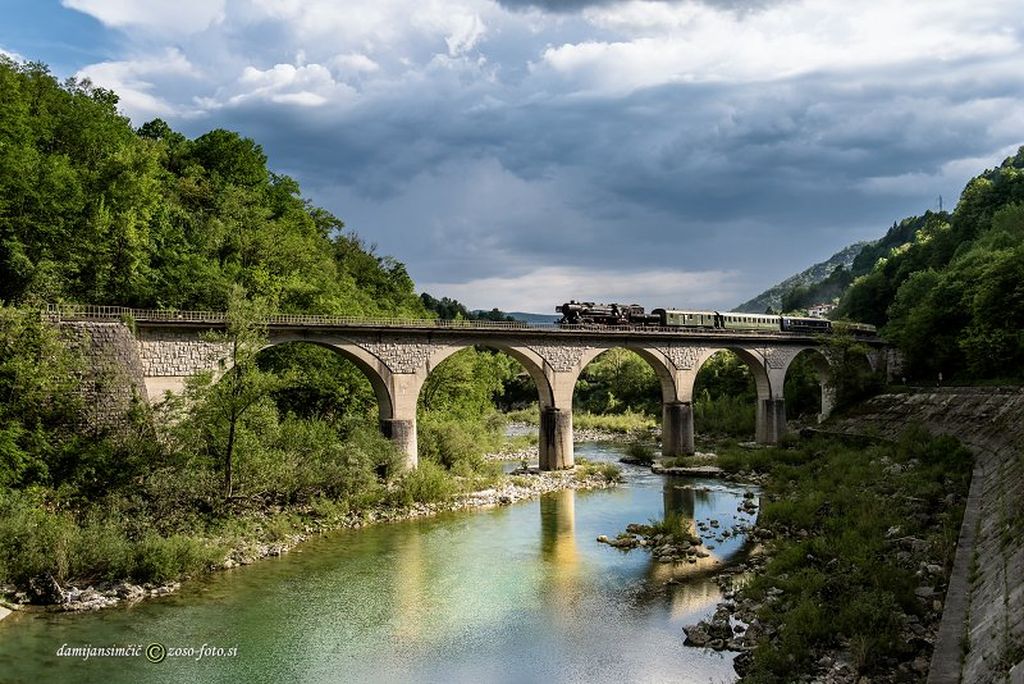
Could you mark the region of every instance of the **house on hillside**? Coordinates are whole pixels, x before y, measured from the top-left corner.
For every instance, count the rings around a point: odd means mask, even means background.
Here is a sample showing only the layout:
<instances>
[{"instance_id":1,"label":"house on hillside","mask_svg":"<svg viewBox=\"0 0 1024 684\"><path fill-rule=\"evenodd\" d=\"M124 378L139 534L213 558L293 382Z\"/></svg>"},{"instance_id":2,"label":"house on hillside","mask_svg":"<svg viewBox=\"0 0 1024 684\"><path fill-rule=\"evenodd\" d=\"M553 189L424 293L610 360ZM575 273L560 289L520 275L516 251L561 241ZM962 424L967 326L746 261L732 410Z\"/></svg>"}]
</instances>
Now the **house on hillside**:
<instances>
[{"instance_id":1,"label":"house on hillside","mask_svg":"<svg viewBox=\"0 0 1024 684\"><path fill-rule=\"evenodd\" d=\"M825 318L831 311L835 309L837 305L833 303L822 303L807 307L808 315L813 318Z\"/></svg>"}]
</instances>

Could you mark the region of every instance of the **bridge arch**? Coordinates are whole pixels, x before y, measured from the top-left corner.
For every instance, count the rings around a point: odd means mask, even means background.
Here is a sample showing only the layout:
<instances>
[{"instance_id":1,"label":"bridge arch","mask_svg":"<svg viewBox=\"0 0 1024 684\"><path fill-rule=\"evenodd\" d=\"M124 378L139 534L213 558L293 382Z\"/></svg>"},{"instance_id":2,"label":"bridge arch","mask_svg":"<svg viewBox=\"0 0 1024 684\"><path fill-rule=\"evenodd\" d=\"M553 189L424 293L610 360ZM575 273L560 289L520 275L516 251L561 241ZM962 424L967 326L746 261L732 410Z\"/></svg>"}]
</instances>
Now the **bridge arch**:
<instances>
[{"instance_id":1,"label":"bridge arch","mask_svg":"<svg viewBox=\"0 0 1024 684\"><path fill-rule=\"evenodd\" d=\"M651 367L659 381L663 402L669 402L674 400L678 393L678 383L675 372L675 367L663 351L652 346L625 341L619 345L611 345L590 349L583 354L577 367L574 371L573 380L570 386L574 392L576 384L586 367L604 353L616 349L624 349L635 353ZM573 395L568 396L570 407Z\"/></svg>"},{"instance_id":2,"label":"bridge arch","mask_svg":"<svg viewBox=\"0 0 1024 684\"><path fill-rule=\"evenodd\" d=\"M437 347L427 356L425 366L410 386L405 401L412 404L403 408L403 412L412 417L414 427L419 396L430 373L447 359L462 350L479 346L504 353L519 362L531 378L537 389L540 414L538 444L540 468L547 470L560 469L572 466L571 402L564 410L559 374L554 371L542 355L526 344L505 343L488 339L469 342L460 341Z\"/></svg>"},{"instance_id":3,"label":"bridge arch","mask_svg":"<svg viewBox=\"0 0 1024 684\"><path fill-rule=\"evenodd\" d=\"M764 350L741 344L724 344L705 348L695 359L691 370L681 374L680 400L687 408L686 422L680 427L676 426L676 431L682 430L682 449L675 450L692 454L694 450L694 430L692 414L692 405L697 378L701 370L711 358L723 352L732 353L746 366L753 380L756 395L755 416L755 439L759 442L775 442L781 434L778 425L780 421L784 426L784 417L778 417L782 402L784 379L772 371L770 355Z\"/></svg>"},{"instance_id":4,"label":"bridge arch","mask_svg":"<svg viewBox=\"0 0 1024 684\"><path fill-rule=\"evenodd\" d=\"M309 344L327 349L351 362L360 370L370 383L377 401L381 421L393 419L395 411L395 400L389 382L391 373L383 365L380 360L355 343L348 343L337 340L324 340L295 334L274 335L261 347L260 351L294 343Z\"/></svg>"},{"instance_id":5,"label":"bridge arch","mask_svg":"<svg viewBox=\"0 0 1024 684\"><path fill-rule=\"evenodd\" d=\"M447 359L456 353L465 349L480 346L502 352L519 362L534 382L538 391L538 398L541 408L548 408L556 406L556 399L551 380L546 372L544 359L535 351L527 346L486 341L488 342L470 342L445 346L435 350L428 356L425 371L416 390L417 399L430 372Z\"/></svg>"},{"instance_id":6,"label":"bridge arch","mask_svg":"<svg viewBox=\"0 0 1024 684\"><path fill-rule=\"evenodd\" d=\"M790 373L799 358L804 358L808 360L818 382L820 394L820 409L818 415L818 422L824 421L831 413L835 403L835 392L832 380L833 373L831 361L820 348L809 345L796 349L786 364L783 374L783 383L790 378Z\"/></svg>"}]
</instances>

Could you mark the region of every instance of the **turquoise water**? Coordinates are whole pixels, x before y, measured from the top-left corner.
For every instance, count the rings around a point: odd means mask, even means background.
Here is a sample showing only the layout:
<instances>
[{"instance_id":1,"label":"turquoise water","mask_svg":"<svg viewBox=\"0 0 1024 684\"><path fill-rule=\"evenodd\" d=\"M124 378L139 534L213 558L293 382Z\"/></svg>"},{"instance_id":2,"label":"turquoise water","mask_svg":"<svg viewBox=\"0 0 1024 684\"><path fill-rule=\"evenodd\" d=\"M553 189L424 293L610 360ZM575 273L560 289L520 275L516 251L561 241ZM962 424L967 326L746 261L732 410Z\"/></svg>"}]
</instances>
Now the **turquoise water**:
<instances>
[{"instance_id":1,"label":"turquoise water","mask_svg":"<svg viewBox=\"0 0 1024 684\"><path fill-rule=\"evenodd\" d=\"M734 682L731 655L684 647L681 628L711 613L720 594L702 566L656 564L645 551L622 552L594 541L599 534L616 535L630 522L645 522L675 510L690 519L719 519L723 529L746 517L735 511L745 488L713 481L655 476L643 468L624 466L627 483L618 489L589 492L560 492L507 507L447 514L428 519L342 531L307 543L285 556L188 583L178 594L129 607L84 614L16 614L0 623L0 681L9 682L345 682ZM55 655L62 646L153 644L195 652L151 663L144 656L76 658ZM578 444L576 453L594 460L616 460L620 453L610 445ZM744 551L742 537L714 544L713 555L728 563ZM206 648L238 649L234 657L197 656ZM675 574L679 584L665 584Z\"/></svg>"}]
</instances>

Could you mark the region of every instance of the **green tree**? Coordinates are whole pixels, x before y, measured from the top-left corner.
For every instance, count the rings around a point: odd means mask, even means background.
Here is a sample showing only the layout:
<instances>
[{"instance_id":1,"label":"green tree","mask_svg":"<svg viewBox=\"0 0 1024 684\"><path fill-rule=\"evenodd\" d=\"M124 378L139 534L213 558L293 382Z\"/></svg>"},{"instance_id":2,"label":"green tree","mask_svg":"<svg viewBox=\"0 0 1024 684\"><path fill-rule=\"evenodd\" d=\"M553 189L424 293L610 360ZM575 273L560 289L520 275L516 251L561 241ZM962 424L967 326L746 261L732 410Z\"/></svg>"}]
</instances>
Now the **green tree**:
<instances>
[{"instance_id":1,"label":"green tree","mask_svg":"<svg viewBox=\"0 0 1024 684\"><path fill-rule=\"evenodd\" d=\"M256 357L266 342L265 322L270 309L268 301L248 298L242 288L236 287L231 294L225 331L208 333L207 341L224 346L227 370L219 380L211 373L201 373L189 379L186 395L195 419L218 454L223 478L222 494L227 499L233 496L236 447L243 418L271 393L284 387L290 379L260 369Z\"/></svg>"}]
</instances>

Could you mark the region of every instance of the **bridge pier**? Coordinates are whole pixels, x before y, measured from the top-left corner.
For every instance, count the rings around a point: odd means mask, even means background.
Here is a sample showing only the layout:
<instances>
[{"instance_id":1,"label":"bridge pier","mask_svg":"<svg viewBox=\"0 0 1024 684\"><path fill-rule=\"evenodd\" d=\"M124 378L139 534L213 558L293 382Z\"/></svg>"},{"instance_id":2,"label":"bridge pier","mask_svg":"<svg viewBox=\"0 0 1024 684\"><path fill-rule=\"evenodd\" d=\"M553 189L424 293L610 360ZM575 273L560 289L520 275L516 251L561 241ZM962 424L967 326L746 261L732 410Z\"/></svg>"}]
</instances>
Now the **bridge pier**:
<instances>
[{"instance_id":1,"label":"bridge pier","mask_svg":"<svg viewBox=\"0 0 1024 684\"><path fill-rule=\"evenodd\" d=\"M785 400L780 398L759 398L757 407L756 422L756 442L764 444L777 444L786 432Z\"/></svg>"},{"instance_id":2,"label":"bridge pier","mask_svg":"<svg viewBox=\"0 0 1024 684\"><path fill-rule=\"evenodd\" d=\"M561 409L553 407L541 408L539 442L539 468L546 471L566 469L574 467L574 457L572 415L571 409Z\"/></svg>"},{"instance_id":3,"label":"bridge pier","mask_svg":"<svg viewBox=\"0 0 1024 684\"><path fill-rule=\"evenodd\" d=\"M381 419L379 424L382 434L393 442L400 452L405 454L404 468L411 471L418 466L418 448L416 419L412 419Z\"/></svg>"},{"instance_id":4,"label":"bridge pier","mask_svg":"<svg viewBox=\"0 0 1024 684\"><path fill-rule=\"evenodd\" d=\"M692 405L690 401L665 401L663 405L662 436L662 456L671 457L693 454L695 450Z\"/></svg>"}]
</instances>

